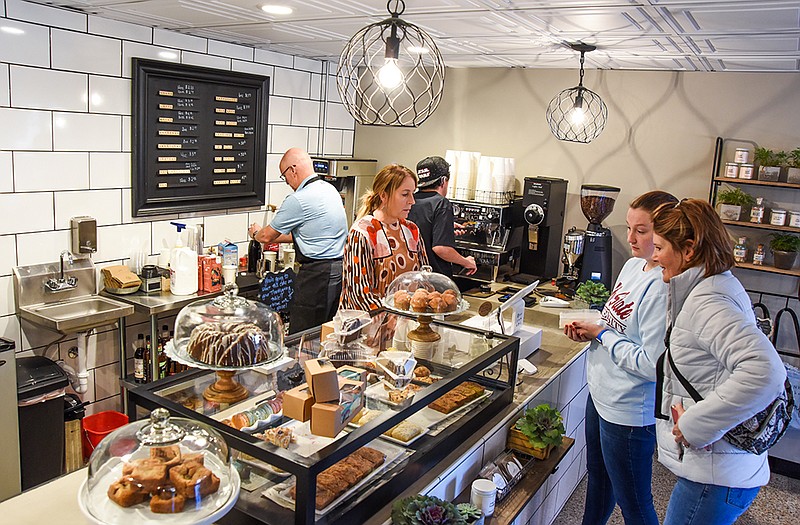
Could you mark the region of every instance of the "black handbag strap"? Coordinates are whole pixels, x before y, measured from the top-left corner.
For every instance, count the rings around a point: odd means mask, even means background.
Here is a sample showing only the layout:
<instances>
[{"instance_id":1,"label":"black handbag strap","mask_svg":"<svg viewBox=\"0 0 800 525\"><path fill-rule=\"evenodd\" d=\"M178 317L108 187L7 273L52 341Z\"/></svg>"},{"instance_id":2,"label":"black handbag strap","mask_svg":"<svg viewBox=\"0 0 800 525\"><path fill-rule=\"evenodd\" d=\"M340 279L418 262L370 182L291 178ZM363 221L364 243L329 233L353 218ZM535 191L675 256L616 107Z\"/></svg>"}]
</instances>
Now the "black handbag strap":
<instances>
[{"instance_id":1,"label":"black handbag strap","mask_svg":"<svg viewBox=\"0 0 800 525\"><path fill-rule=\"evenodd\" d=\"M703 400L703 398L699 393L680 372L677 368L671 355L669 346L667 346L666 355L671 368L681 384L688 393L696 403Z\"/></svg>"},{"instance_id":2,"label":"black handbag strap","mask_svg":"<svg viewBox=\"0 0 800 525\"><path fill-rule=\"evenodd\" d=\"M655 418L665 420L669 420L669 416L661 412L663 397L664 361L668 361L673 371L681 384L695 402L700 402L703 398L684 376L680 373L675 364L670 352L670 339L672 328L672 323L667 328L664 341L666 350L662 354L657 360L656 369L657 373L656 380L656 396L654 414Z\"/></svg>"}]
</instances>

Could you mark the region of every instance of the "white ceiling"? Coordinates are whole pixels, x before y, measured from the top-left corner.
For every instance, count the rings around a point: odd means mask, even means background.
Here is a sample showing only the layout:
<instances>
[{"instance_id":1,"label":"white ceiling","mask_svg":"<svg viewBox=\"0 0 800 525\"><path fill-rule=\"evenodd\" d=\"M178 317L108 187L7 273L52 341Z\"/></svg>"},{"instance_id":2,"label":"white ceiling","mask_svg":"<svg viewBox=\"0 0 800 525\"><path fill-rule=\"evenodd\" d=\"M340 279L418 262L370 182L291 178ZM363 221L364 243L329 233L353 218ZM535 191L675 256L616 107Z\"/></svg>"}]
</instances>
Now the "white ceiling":
<instances>
[{"instance_id":1,"label":"white ceiling","mask_svg":"<svg viewBox=\"0 0 800 525\"><path fill-rule=\"evenodd\" d=\"M577 53L564 47L562 43L580 41L598 46L597 50L586 55L586 68L704 71L800 71L800 1L774 0L407 0L403 20L418 25L434 38L448 67L577 68ZM316 59L336 61L346 41L362 27L388 17L385 0L29 0L37 3L61 6L104 17ZM259 9L265 3L288 5L295 11L289 16L268 15Z\"/></svg>"}]
</instances>

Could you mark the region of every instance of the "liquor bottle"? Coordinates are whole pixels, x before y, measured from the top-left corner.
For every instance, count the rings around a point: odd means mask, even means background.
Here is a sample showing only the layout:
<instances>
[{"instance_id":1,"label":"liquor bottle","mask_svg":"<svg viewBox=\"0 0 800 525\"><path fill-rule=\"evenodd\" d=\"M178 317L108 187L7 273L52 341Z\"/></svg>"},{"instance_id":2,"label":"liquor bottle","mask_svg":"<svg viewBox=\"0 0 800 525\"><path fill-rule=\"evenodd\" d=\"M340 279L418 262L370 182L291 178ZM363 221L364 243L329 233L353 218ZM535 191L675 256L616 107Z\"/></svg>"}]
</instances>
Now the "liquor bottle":
<instances>
[{"instance_id":1,"label":"liquor bottle","mask_svg":"<svg viewBox=\"0 0 800 525\"><path fill-rule=\"evenodd\" d=\"M134 343L134 381L137 383L146 383L145 366L145 348L144 335L140 333L137 337L137 339Z\"/></svg>"},{"instance_id":2,"label":"liquor bottle","mask_svg":"<svg viewBox=\"0 0 800 525\"><path fill-rule=\"evenodd\" d=\"M252 237L250 241L248 246L247 261L247 272L253 274L257 272L258 265L258 261L262 258L263 249L261 243Z\"/></svg>"},{"instance_id":3,"label":"liquor bottle","mask_svg":"<svg viewBox=\"0 0 800 525\"><path fill-rule=\"evenodd\" d=\"M756 223L760 224L764 222L764 213L763 198L759 196L756 200L756 204L751 208L750 221L752 223Z\"/></svg>"},{"instance_id":4,"label":"liquor bottle","mask_svg":"<svg viewBox=\"0 0 800 525\"><path fill-rule=\"evenodd\" d=\"M753 265L763 265L765 256L764 245L762 244L758 244L753 256Z\"/></svg>"},{"instance_id":5,"label":"liquor bottle","mask_svg":"<svg viewBox=\"0 0 800 525\"><path fill-rule=\"evenodd\" d=\"M746 237L739 237L737 242L734 247L733 254L735 262L740 263L745 263L747 256Z\"/></svg>"},{"instance_id":6,"label":"liquor bottle","mask_svg":"<svg viewBox=\"0 0 800 525\"><path fill-rule=\"evenodd\" d=\"M167 375L167 362L168 358L167 358L164 346L165 342L164 338L162 337L163 331L158 337L156 354L158 361L158 368L159 372L158 379L164 379ZM165 328L169 329L165 324Z\"/></svg>"},{"instance_id":7,"label":"liquor bottle","mask_svg":"<svg viewBox=\"0 0 800 525\"><path fill-rule=\"evenodd\" d=\"M145 338L145 378L147 383L155 379L151 377L152 375L152 370L151 359L153 355L151 343L151 339L148 334Z\"/></svg>"}]
</instances>

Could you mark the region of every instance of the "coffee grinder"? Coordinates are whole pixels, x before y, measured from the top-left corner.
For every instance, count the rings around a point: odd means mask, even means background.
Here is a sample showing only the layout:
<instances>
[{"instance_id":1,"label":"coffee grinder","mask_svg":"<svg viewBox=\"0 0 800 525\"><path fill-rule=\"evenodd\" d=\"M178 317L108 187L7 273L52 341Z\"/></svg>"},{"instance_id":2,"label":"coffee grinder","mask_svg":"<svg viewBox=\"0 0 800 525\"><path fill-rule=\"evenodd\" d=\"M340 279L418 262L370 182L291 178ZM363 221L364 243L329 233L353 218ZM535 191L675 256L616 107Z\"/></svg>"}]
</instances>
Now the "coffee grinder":
<instances>
[{"instance_id":1,"label":"coffee grinder","mask_svg":"<svg viewBox=\"0 0 800 525\"><path fill-rule=\"evenodd\" d=\"M579 283L591 280L602 282L610 291L612 284L612 235L609 229L602 227L601 223L613 211L615 202L621 188L603 185L585 184L581 186L580 197L581 210L589 222L585 232L583 243L583 254L577 264L580 266ZM565 235L565 248L567 239Z\"/></svg>"}]
</instances>

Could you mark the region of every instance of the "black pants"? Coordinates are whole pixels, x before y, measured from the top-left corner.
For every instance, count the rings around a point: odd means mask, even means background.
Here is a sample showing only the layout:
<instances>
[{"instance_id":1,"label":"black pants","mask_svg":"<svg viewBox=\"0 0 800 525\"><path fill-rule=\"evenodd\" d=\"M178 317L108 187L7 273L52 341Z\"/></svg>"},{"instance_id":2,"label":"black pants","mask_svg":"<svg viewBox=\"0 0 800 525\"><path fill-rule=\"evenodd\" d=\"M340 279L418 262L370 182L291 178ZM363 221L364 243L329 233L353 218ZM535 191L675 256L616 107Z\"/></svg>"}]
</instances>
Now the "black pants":
<instances>
[{"instance_id":1,"label":"black pants","mask_svg":"<svg viewBox=\"0 0 800 525\"><path fill-rule=\"evenodd\" d=\"M319 260L302 263L301 267L295 282L295 292L290 311L290 326L289 333L295 333L318 326L332 319L337 310L342 287L342 259L338 260Z\"/></svg>"}]
</instances>

